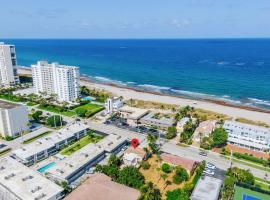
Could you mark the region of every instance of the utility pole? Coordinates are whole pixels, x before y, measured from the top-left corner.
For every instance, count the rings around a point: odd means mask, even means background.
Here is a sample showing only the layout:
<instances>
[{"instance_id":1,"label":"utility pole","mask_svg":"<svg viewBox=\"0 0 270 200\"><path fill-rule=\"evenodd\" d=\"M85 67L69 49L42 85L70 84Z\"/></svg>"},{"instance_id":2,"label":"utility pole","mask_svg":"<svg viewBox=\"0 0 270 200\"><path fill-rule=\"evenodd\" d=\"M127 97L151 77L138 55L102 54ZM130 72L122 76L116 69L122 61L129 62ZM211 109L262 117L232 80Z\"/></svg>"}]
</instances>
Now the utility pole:
<instances>
[{"instance_id":1,"label":"utility pole","mask_svg":"<svg viewBox=\"0 0 270 200\"><path fill-rule=\"evenodd\" d=\"M232 166L232 151L231 149L230 160L230 169Z\"/></svg>"}]
</instances>

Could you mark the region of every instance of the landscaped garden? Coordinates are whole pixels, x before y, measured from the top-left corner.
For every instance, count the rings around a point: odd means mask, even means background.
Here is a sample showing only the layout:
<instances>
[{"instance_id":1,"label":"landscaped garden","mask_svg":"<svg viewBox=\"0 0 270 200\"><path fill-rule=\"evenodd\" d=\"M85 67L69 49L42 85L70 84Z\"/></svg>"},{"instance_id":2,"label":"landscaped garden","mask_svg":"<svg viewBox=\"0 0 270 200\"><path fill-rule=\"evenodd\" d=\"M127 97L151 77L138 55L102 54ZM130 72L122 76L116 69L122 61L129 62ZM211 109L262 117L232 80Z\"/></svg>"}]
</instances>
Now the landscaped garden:
<instances>
[{"instance_id":1,"label":"landscaped garden","mask_svg":"<svg viewBox=\"0 0 270 200\"><path fill-rule=\"evenodd\" d=\"M91 143L96 143L103 139L103 136L96 134L91 131L89 131L86 136L77 141L71 145L65 148L60 151L60 154L69 156L70 155L79 150L87 145Z\"/></svg>"}]
</instances>

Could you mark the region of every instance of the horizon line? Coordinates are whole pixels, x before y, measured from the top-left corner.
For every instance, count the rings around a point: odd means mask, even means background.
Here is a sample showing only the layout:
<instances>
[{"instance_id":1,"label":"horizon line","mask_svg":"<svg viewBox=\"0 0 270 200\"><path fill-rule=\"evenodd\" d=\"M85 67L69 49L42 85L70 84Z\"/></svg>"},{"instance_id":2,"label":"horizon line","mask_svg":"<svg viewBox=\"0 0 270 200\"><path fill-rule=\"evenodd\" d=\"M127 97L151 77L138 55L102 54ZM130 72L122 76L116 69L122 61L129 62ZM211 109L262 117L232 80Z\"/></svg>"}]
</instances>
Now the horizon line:
<instances>
[{"instance_id":1,"label":"horizon line","mask_svg":"<svg viewBox=\"0 0 270 200\"><path fill-rule=\"evenodd\" d=\"M195 38L146 38L108 38L110 37L106 38L34 38L36 37L30 38L0 38L0 40L221 40L240 39L270 39L270 37L211 37L199 38L201 37Z\"/></svg>"}]
</instances>

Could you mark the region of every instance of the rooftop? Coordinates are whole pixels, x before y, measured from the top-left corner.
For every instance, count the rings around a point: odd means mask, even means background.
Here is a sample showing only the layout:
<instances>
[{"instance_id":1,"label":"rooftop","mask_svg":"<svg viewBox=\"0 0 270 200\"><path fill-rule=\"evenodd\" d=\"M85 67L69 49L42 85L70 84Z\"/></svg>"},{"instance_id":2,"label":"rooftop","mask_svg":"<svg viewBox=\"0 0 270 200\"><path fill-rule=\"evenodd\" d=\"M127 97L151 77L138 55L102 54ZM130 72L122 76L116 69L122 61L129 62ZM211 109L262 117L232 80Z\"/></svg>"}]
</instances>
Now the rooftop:
<instances>
[{"instance_id":1,"label":"rooftop","mask_svg":"<svg viewBox=\"0 0 270 200\"><path fill-rule=\"evenodd\" d=\"M168 126L168 127L173 125L174 121L174 119L172 117L168 118L167 118L163 116L160 118L156 118L154 117L155 113L150 113L148 114L143 117L142 116L142 120L149 121L149 122L159 124L164 126Z\"/></svg>"},{"instance_id":2,"label":"rooftop","mask_svg":"<svg viewBox=\"0 0 270 200\"><path fill-rule=\"evenodd\" d=\"M124 142L127 139L116 135L111 134L106 137L97 143L95 144L90 144L77 151L70 156L58 163L47 171L49 173L61 179L67 179L69 175L76 171L84 165L88 163L90 161L97 158L101 154L105 152L103 151L110 152L120 144Z\"/></svg>"},{"instance_id":3,"label":"rooftop","mask_svg":"<svg viewBox=\"0 0 270 200\"><path fill-rule=\"evenodd\" d=\"M214 120L206 120L208 121L204 121L200 123L198 127L197 127L195 131L196 133L209 134L214 130L216 123L216 121Z\"/></svg>"},{"instance_id":4,"label":"rooftop","mask_svg":"<svg viewBox=\"0 0 270 200\"><path fill-rule=\"evenodd\" d=\"M39 198L42 200L49 199L56 195L60 193L63 189L54 183L45 178L35 171L28 168L22 164L13 159L9 157L5 157L0 159L0 185L4 185L4 187L8 189L14 195L19 199L35 200L39 197L45 196L43 198Z\"/></svg>"},{"instance_id":5,"label":"rooftop","mask_svg":"<svg viewBox=\"0 0 270 200\"><path fill-rule=\"evenodd\" d=\"M222 185L222 181L213 177L205 176L204 178L200 178L192 193L191 198L191 200L217 200L220 192L220 189Z\"/></svg>"},{"instance_id":6,"label":"rooftop","mask_svg":"<svg viewBox=\"0 0 270 200\"><path fill-rule=\"evenodd\" d=\"M60 67L66 69L75 68L79 68L75 66L62 65L58 64L60 63L54 62L50 64L46 61L38 61L37 64L31 66L39 66L54 67Z\"/></svg>"},{"instance_id":7,"label":"rooftop","mask_svg":"<svg viewBox=\"0 0 270 200\"><path fill-rule=\"evenodd\" d=\"M120 108L120 111L123 112L129 113L129 114L128 118L131 119L135 119L135 120L139 119L148 113L149 111L145 109L142 109L134 107L126 106L122 106L124 107Z\"/></svg>"},{"instance_id":8,"label":"rooftop","mask_svg":"<svg viewBox=\"0 0 270 200\"><path fill-rule=\"evenodd\" d=\"M24 160L29 157L52 147L56 144L68 138L73 136L76 133L84 130L89 128L90 127L81 123L75 123L59 130L49 135L39 139L18 149L12 152L16 155L16 156Z\"/></svg>"},{"instance_id":9,"label":"rooftop","mask_svg":"<svg viewBox=\"0 0 270 200\"><path fill-rule=\"evenodd\" d=\"M191 172L194 167L195 161L188 159L180 157L175 155L164 153L161 154L161 159L165 162L175 165L179 165L190 172Z\"/></svg>"},{"instance_id":10,"label":"rooftop","mask_svg":"<svg viewBox=\"0 0 270 200\"><path fill-rule=\"evenodd\" d=\"M136 200L138 199L140 194L137 190L120 184L115 182L111 181L111 178L103 174L94 174L90 176L90 178L81 185L65 198L65 200L105 200L110 199L125 200L127 199L132 200Z\"/></svg>"},{"instance_id":11,"label":"rooftop","mask_svg":"<svg viewBox=\"0 0 270 200\"><path fill-rule=\"evenodd\" d=\"M191 118L186 117L182 118L179 122L178 120L177 126L180 127L184 126L190 119Z\"/></svg>"},{"instance_id":12,"label":"rooftop","mask_svg":"<svg viewBox=\"0 0 270 200\"><path fill-rule=\"evenodd\" d=\"M0 101L0 109L12 109L23 105L19 104L18 104L5 101L1 100Z\"/></svg>"},{"instance_id":13,"label":"rooftop","mask_svg":"<svg viewBox=\"0 0 270 200\"><path fill-rule=\"evenodd\" d=\"M256 132L258 131L266 133L270 133L270 129L268 128L263 127L259 126L253 125L248 124L234 121L228 120L226 120L224 124L224 128L229 128L238 129L242 129L240 130L246 129L250 131L256 131Z\"/></svg>"}]
</instances>

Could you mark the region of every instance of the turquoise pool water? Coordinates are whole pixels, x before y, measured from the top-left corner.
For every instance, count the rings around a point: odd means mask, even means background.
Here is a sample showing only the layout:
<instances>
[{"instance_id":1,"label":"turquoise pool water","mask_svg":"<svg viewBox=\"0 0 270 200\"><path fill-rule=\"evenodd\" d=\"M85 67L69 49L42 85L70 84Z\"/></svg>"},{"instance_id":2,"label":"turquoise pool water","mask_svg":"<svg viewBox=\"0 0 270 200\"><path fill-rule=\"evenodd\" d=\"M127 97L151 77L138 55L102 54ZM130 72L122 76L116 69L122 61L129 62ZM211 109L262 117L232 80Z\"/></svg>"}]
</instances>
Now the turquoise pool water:
<instances>
[{"instance_id":1,"label":"turquoise pool water","mask_svg":"<svg viewBox=\"0 0 270 200\"><path fill-rule=\"evenodd\" d=\"M43 173L45 173L47 170L56 165L56 163L54 162L52 162L38 169L38 172Z\"/></svg>"},{"instance_id":2,"label":"turquoise pool water","mask_svg":"<svg viewBox=\"0 0 270 200\"><path fill-rule=\"evenodd\" d=\"M95 100L95 98L90 96L86 96L86 97L81 98L81 100L86 100L84 101L88 100L91 101Z\"/></svg>"}]
</instances>

